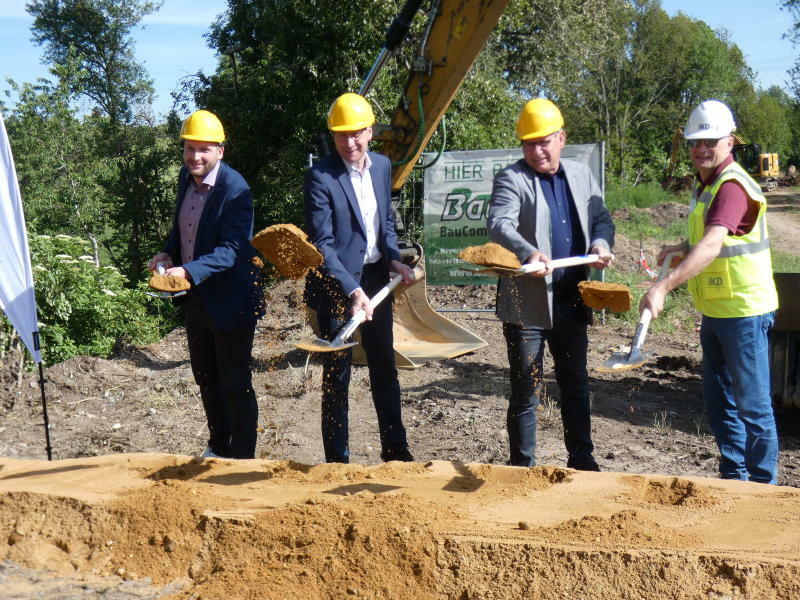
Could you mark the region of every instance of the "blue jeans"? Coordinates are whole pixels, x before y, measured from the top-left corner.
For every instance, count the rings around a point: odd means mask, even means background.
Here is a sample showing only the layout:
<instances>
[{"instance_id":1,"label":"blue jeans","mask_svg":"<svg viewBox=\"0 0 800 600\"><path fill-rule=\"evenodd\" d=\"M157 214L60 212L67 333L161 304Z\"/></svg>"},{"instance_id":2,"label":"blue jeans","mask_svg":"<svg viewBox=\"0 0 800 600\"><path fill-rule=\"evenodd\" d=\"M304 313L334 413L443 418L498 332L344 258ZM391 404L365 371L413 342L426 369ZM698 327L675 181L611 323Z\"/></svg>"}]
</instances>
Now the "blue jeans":
<instances>
[{"instance_id":1,"label":"blue jeans","mask_svg":"<svg viewBox=\"0 0 800 600\"><path fill-rule=\"evenodd\" d=\"M778 441L770 394L770 379L768 333L774 321L774 312L761 315L737 318L715 318L703 316L700 336L703 353L703 393L710 425L721 454L719 469L721 478L746 480L775 484L777 480Z\"/></svg>"},{"instance_id":2,"label":"blue jeans","mask_svg":"<svg viewBox=\"0 0 800 600\"><path fill-rule=\"evenodd\" d=\"M507 415L510 452L509 465L530 467L535 465L536 434L536 412L542 390L544 345L546 341L553 359L556 380L560 390L560 401L565 445L569 455L570 467L592 462L593 445L591 437L590 404L587 364L587 327L590 319L587 309L575 295L562 299L554 299L554 326L550 329L524 327L511 323L503 322L503 330L507 345L510 371L511 394Z\"/></svg>"}]
</instances>

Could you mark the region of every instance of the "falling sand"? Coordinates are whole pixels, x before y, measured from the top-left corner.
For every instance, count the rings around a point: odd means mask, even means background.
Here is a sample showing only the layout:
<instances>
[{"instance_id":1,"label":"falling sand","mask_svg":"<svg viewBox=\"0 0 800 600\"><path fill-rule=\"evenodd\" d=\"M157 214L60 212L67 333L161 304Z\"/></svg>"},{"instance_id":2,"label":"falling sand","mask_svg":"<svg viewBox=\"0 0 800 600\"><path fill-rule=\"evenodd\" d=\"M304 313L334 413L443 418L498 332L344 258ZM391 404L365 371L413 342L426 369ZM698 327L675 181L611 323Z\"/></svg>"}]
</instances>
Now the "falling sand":
<instances>
[{"instance_id":1,"label":"falling sand","mask_svg":"<svg viewBox=\"0 0 800 600\"><path fill-rule=\"evenodd\" d=\"M398 598L589 599L800 598L800 490L712 479L579 472L555 467L522 468L440 461L425 464L393 462L369 467L336 464L311 466L285 461L195 459L176 455L132 454L48 462L0 458L0 559L61 575L117 575L134 581L149 577L156 586L169 586L169 598Z\"/></svg>"}]
</instances>

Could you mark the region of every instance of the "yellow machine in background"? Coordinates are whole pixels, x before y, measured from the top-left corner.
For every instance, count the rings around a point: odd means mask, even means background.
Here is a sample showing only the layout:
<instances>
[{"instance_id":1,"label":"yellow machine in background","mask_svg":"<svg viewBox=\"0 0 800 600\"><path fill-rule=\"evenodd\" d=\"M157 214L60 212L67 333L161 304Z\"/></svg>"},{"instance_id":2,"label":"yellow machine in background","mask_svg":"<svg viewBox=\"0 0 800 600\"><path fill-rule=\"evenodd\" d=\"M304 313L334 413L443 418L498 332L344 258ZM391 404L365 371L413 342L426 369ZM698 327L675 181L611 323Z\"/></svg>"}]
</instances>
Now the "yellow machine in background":
<instances>
[{"instance_id":1,"label":"yellow machine in background","mask_svg":"<svg viewBox=\"0 0 800 600\"><path fill-rule=\"evenodd\" d=\"M737 135L733 134L734 141L733 154L734 158L761 187L762 191L773 191L778 188L779 168L779 158L777 153L762 153L760 145L755 143L747 144ZM670 148L668 163L665 173L664 185L674 185L673 177L678 161L683 140L683 127L676 127L673 133Z\"/></svg>"},{"instance_id":2,"label":"yellow machine in background","mask_svg":"<svg viewBox=\"0 0 800 600\"><path fill-rule=\"evenodd\" d=\"M759 143L745 144L743 140L734 134L734 141L733 154L735 159L760 185L763 191L772 191L778 188L779 166L778 153L762 153Z\"/></svg>"}]
</instances>

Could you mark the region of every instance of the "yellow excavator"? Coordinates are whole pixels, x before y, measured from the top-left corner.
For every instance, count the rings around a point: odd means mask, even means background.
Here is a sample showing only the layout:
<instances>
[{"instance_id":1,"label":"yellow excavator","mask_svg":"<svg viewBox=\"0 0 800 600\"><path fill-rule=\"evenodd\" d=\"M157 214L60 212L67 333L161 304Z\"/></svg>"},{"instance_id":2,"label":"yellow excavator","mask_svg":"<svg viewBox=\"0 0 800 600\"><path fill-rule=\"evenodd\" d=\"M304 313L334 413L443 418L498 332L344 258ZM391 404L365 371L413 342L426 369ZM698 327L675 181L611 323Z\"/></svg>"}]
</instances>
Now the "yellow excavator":
<instances>
[{"instance_id":1,"label":"yellow excavator","mask_svg":"<svg viewBox=\"0 0 800 600\"><path fill-rule=\"evenodd\" d=\"M778 188L779 166L778 154L762 152L760 145L755 143L747 144L739 137L734 134L734 141L733 154L735 159L759 184L763 191L773 191Z\"/></svg>"}]
</instances>

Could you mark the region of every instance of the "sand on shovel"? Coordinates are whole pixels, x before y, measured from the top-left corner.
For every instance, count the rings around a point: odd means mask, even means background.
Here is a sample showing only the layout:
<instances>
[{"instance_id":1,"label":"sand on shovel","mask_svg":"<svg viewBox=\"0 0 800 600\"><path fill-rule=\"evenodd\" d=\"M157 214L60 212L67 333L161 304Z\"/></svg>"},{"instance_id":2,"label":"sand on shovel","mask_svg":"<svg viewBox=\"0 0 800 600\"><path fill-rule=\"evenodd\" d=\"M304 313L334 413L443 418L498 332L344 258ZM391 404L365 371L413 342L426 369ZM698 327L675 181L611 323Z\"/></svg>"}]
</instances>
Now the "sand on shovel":
<instances>
[{"instance_id":1,"label":"sand on shovel","mask_svg":"<svg viewBox=\"0 0 800 600\"><path fill-rule=\"evenodd\" d=\"M190 289L190 282L185 278L154 273L148 282L150 287L158 291L172 293Z\"/></svg>"},{"instance_id":2,"label":"sand on shovel","mask_svg":"<svg viewBox=\"0 0 800 600\"><path fill-rule=\"evenodd\" d=\"M306 234L299 228L292 224L277 224L266 228L254 236L252 244L261 254L277 268L280 273L288 278L295 279L302 278L309 270L322 264L323 257L314 245L309 242Z\"/></svg>"},{"instance_id":3,"label":"sand on shovel","mask_svg":"<svg viewBox=\"0 0 800 600\"><path fill-rule=\"evenodd\" d=\"M578 283L579 292L585 304L590 307L597 310L609 309L613 312L625 312L630 310L632 298L630 290L625 286L620 284L589 280L591 281L582 281Z\"/></svg>"},{"instance_id":4,"label":"sand on shovel","mask_svg":"<svg viewBox=\"0 0 800 600\"><path fill-rule=\"evenodd\" d=\"M470 246L461 250L458 255L461 259L467 262L488 267L501 267L513 269L518 269L522 266L519 261L513 253L497 243L490 242L479 246Z\"/></svg>"}]
</instances>

